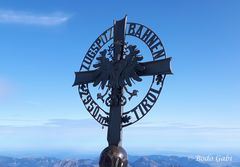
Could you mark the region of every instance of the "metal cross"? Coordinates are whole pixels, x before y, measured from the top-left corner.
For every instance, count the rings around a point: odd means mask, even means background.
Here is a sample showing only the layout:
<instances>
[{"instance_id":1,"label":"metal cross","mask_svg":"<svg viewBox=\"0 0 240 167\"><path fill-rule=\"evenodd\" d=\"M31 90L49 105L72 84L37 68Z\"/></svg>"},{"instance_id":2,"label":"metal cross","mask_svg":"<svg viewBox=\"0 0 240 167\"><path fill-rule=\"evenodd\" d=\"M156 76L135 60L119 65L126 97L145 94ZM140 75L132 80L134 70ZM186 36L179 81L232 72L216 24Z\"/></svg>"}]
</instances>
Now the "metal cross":
<instances>
[{"instance_id":1,"label":"metal cross","mask_svg":"<svg viewBox=\"0 0 240 167\"><path fill-rule=\"evenodd\" d=\"M110 111L109 116L107 138L109 146L110 145L121 146L122 121L123 106L119 103L120 99L116 99L116 97L120 97L123 93L123 87L119 86L118 87L112 86L111 89L112 90L111 94L112 102L110 106ZM117 21L114 22L114 41L113 62L115 67L118 68L122 68L118 66L120 66L120 62L123 58L123 55L125 40L126 18L126 16L124 19ZM154 61L147 62L143 63L138 63L145 68L144 69L143 71L137 71L137 75L140 76L163 75L168 74L172 74L171 70L170 69L170 62L171 58L166 58L166 59ZM73 86L78 85L84 84L93 83L99 74L98 69L97 70L87 71L81 72L83 71L77 72L75 73L76 77ZM116 68L116 73L121 71L117 69ZM116 80L120 79L117 76L116 74Z\"/></svg>"}]
</instances>

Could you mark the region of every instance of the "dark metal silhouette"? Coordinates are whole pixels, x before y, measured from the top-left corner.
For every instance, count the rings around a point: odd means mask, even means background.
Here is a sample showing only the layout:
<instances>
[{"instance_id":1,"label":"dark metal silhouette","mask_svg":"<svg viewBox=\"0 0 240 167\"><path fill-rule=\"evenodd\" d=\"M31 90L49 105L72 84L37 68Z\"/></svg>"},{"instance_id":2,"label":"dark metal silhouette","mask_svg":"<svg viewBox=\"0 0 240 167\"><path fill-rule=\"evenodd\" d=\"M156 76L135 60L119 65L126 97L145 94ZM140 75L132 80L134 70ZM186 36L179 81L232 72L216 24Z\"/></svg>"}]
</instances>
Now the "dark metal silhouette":
<instances>
[{"instance_id":1,"label":"dark metal silhouette","mask_svg":"<svg viewBox=\"0 0 240 167\"><path fill-rule=\"evenodd\" d=\"M92 116L100 123L105 126L108 126L108 131L107 138L109 146L102 152L100 160L100 167L127 166L127 155L125 151L121 146L121 138L122 128L134 123L146 115L156 101L161 91L164 79L167 74L172 74L170 67L171 58L166 58L164 49L160 40L151 30L140 24L134 23L126 23L126 17L123 19L115 22L113 27L105 31L104 33L106 41L103 40L104 36L103 35L98 38L91 47L86 55L80 71L75 73L76 77L73 86L78 85L79 87L79 92L85 106ZM130 87L136 82L141 82L143 76L154 76L151 87L141 103L131 110L124 113L123 110L123 106L135 96L137 96L139 90L128 91L128 87ZM129 35L141 38L149 47L152 53L154 61L142 62L143 58L136 45L129 45L125 41L125 35ZM98 92L97 98L111 108L109 113L100 108L92 98L88 89L88 84L93 82L93 86L98 86L106 92L102 94ZM97 58L98 62L92 65L96 69L90 70L90 67L94 58L103 45L113 38L113 44L108 47L110 48L102 50ZM128 32L126 32L126 25L128 25ZM133 115L136 120L131 121ZM100 112L101 112L107 116L100 115ZM109 31L109 39L106 35Z\"/></svg>"}]
</instances>

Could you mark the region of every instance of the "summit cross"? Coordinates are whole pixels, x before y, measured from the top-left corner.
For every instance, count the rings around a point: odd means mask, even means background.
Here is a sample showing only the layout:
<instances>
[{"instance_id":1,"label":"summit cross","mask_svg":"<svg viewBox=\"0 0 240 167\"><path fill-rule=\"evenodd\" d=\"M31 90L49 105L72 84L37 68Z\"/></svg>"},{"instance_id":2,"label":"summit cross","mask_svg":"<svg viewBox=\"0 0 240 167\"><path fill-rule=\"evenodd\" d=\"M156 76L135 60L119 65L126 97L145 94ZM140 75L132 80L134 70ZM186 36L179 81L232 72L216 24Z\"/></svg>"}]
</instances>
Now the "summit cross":
<instances>
[{"instance_id":1,"label":"summit cross","mask_svg":"<svg viewBox=\"0 0 240 167\"><path fill-rule=\"evenodd\" d=\"M115 87L117 86L112 86L111 90L112 104L110 105L110 109L108 131L107 138L109 145L121 146L122 119L123 105L122 107L119 103L119 98L123 92L124 92L122 87L121 86ZM119 63L123 58L123 49L125 41L126 16L123 20L115 21L114 26L114 50L113 63L115 67L118 67L115 69L115 76L116 82L120 79L118 78L118 74L122 72ZM166 59L141 63L140 63L143 68L144 66L144 70L140 71L136 71L139 76L162 75L167 74L172 74L172 73L170 69L170 62L171 58L166 58ZM75 81L73 85L74 86L84 84L93 83L99 74L98 69L96 70L80 72L75 72Z\"/></svg>"},{"instance_id":2,"label":"summit cross","mask_svg":"<svg viewBox=\"0 0 240 167\"><path fill-rule=\"evenodd\" d=\"M122 147L122 128L136 122L146 115L155 103L161 91L165 76L168 74L172 74L170 66L171 57L167 58L162 44L159 38L149 28L137 23L127 23L127 19L126 17L120 20L114 22L114 26L104 32L103 36L107 38L107 33L109 33L109 39L101 46L102 35L97 38L97 39L91 47L94 51L94 53L89 49L89 53L93 53L93 55L89 55L85 57L83 62L87 62L88 66L82 65L79 72L75 72L75 80L73 86L78 86L80 96L87 110L98 122L104 126L107 126L107 140L109 146L104 149L101 154L99 164L100 167L127 167L128 161L126 152ZM127 101L126 96L125 98L124 93L130 95L128 101L130 101L133 96L137 96L138 90L128 91L128 87L131 87L135 80L136 81L140 82L144 76L153 76L153 80L150 89L142 101L130 111L124 112L123 108ZM128 35L133 36L142 40L150 49L153 57L153 61L144 62L140 62L143 58L140 54L139 56L140 50L136 49L136 45L129 45L125 41L125 36ZM101 92L97 94L97 99L99 99L109 107L109 112L104 111L92 98L88 89L88 86L91 82L95 86L100 85L101 90L107 90L102 96ZM108 50L99 51L103 45L113 39L113 41ZM95 56L99 52L100 56L96 58L99 62L97 64L93 64L94 69L90 70L91 65ZM132 116L129 114L134 114L135 120L131 120ZM100 110L106 115L105 117L100 114ZM126 26L130 27L129 28L126 34ZM146 30L142 36L143 29ZM83 66L87 71L82 70ZM99 47L94 47L95 43ZM156 89L152 87L158 85ZM104 99L107 94L108 98ZM165 59L157 59L161 57Z\"/></svg>"}]
</instances>

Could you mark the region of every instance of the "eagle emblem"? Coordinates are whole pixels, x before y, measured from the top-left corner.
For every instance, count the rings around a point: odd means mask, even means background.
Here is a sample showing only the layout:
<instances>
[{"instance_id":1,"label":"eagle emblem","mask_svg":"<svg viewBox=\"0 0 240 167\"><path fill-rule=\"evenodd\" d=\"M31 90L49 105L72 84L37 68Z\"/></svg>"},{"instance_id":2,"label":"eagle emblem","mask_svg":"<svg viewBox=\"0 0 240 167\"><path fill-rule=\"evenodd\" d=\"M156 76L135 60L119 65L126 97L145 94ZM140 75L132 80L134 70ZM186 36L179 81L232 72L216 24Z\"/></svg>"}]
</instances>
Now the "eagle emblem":
<instances>
[{"instance_id":1,"label":"eagle emblem","mask_svg":"<svg viewBox=\"0 0 240 167\"><path fill-rule=\"evenodd\" d=\"M108 88L106 92L103 95L99 93L97 94L97 98L102 100L104 103L104 97L108 92L110 87L111 88L120 88L118 87L124 88L124 89L128 95L129 93L128 101L129 99L130 101L133 96L137 96L138 90L133 90L132 92L128 91L127 86L131 87L135 82L135 81L139 82L143 80L142 79L138 74L138 72L142 72L145 68L139 63L142 59L143 61L143 56L140 55L140 51L137 49L136 45L124 45L123 58L123 59L115 61L112 59L113 51L113 47L112 45L107 49L103 49L105 50L101 51L99 57L95 58L97 59L97 63L92 66L97 69L98 73L96 78L93 83L93 87L99 85L100 88L103 89L106 87ZM124 98L123 101L127 101L125 97L121 97Z\"/></svg>"},{"instance_id":2,"label":"eagle emblem","mask_svg":"<svg viewBox=\"0 0 240 167\"><path fill-rule=\"evenodd\" d=\"M108 51L111 50L104 49L104 50L100 52L100 56L96 58L98 60L97 64L94 64L93 67L98 69L98 74L96 79L94 82L93 86L101 85L100 86L103 90L105 86L110 86L116 88L121 87L125 87L126 85L131 86L134 81L138 81L139 82L143 80L138 76L138 72L143 71L144 69L145 68L138 63L143 59L143 56L139 55L140 51L137 49L135 45L128 45L124 50L124 54L123 59L116 61L111 60L111 56L108 58L107 56L109 55Z\"/></svg>"}]
</instances>

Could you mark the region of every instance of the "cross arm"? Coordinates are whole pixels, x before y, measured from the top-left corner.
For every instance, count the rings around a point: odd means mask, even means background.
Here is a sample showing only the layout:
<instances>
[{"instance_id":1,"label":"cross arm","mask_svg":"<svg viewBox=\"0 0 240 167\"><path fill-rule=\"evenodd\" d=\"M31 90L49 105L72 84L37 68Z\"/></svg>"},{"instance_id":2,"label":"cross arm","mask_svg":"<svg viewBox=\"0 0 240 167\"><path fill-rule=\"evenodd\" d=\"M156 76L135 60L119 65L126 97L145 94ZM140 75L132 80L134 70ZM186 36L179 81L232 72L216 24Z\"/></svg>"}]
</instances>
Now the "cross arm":
<instances>
[{"instance_id":1,"label":"cross arm","mask_svg":"<svg viewBox=\"0 0 240 167\"><path fill-rule=\"evenodd\" d=\"M167 74L172 74L170 67L170 65L171 57L169 58L164 59L160 60L141 63L138 63L142 66L146 68L142 71L138 71L137 74L140 76L144 76L157 75L162 74L160 75ZM90 83L94 82L98 76L99 75L99 71L97 70L93 70L91 71L85 71L75 72L75 80L73 86Z\"/></svg>"},{"instance_id":2,"label":"cross arm","mask_svg":"<svg viewBox=\"0 0 240 167\"><path fill-rule=\"evenodd\" d=\"M140 71L136 73L140 76L144 76L157 75L162 74L160 75L167 74L172 74L172 72L170 66L171 57L168 58L160 60L147 62L142 63L138 63L145 68L144 70L140 72Z\"/></svg>"},{"instance_id":3,"label":"cross arm","mask_svg":"<svg viewBox=\"0 0 240 167\"><path fill-rule=\"evenodd\" d=\"M86 84L94 82L95 78L96 79L98 75L98 70L94 70L90 71L85 71L75 72L75 80L73 85L71 86L74 86L82 84Z\"/></svg>"}]
</instances>

